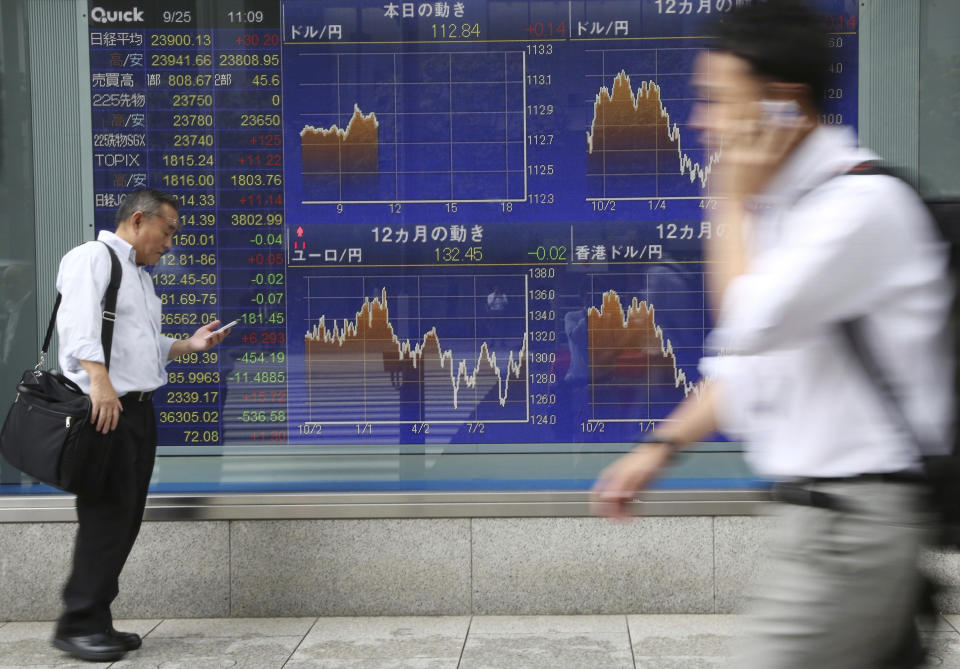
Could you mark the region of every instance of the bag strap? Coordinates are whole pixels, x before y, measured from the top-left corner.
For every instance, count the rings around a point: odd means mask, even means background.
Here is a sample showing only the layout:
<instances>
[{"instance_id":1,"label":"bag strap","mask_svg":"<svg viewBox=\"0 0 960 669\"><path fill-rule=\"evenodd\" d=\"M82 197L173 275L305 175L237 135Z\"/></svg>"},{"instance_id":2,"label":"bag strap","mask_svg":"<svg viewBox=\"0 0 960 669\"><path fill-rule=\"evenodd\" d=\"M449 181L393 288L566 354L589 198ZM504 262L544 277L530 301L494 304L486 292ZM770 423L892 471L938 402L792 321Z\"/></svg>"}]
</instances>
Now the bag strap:
<instances>
[{"instance_id":1,"label":"bag strap","mask_svg":"<svg viewBox=\"0 0 960 669\"><path fill-rule=\"evenodd\" d=\"M111 264L111 276L105 294L105 301L101 327L101 344L104 352L105 366L109 371L114 327L116 317L116 304L122 277L122 270L119 259L113 249L104 242L102 242L110 254Z\"/></svg>"},{"instance_id":2,"label":"bag strap","mask_svg":"<svg viewBox=\"0 0 960 669\"><path fill-rule=\"evenodd\" d=\"M860 317L839 323L839 329L855 359L864 371L867 379L873 386L884 405L888 415L898 429L906 435L922 457L930 453L923 440L908 418L890 379L871 351L864 333L864 317Z\"/></svg>"},{"instance_id":3,"label":"bag strap","mask_svg":"<svg viewBox=\"0 0 960 669\"><path fill-rule=\"evenodd\" d=\"M104 242L100 241L106 248L110 256L111 264L111 272L109 282L105 292L105 302L102 314L101 335L101 344L104 352L105 366L109 371L114 325L116 318L116 309L117 297L122 277L122 269L119 259L113 249ZM41 350L40 360L35 369L40 370L43 366L52 336L58 310L62 300L62 295L58 292L49 321Z\"/></svg>"},{"instance_id":4,"label":"bag strap","mask_svg":"<svg viewBox=\"0 0 960 669\"><path fill-rule=\"evenodd\" d=\"M928 446L908 418L891 380L871 350L864 331L865 318L862 316L839 323L839 329L855 359L864 371L868 380L876 390L887 411L888 416L917 449L921 457L930 454ZM892 176L911 185L901 176L874 159L860 163L851 168L845 175L883 175Z\"/></svg>"}]
</instances>

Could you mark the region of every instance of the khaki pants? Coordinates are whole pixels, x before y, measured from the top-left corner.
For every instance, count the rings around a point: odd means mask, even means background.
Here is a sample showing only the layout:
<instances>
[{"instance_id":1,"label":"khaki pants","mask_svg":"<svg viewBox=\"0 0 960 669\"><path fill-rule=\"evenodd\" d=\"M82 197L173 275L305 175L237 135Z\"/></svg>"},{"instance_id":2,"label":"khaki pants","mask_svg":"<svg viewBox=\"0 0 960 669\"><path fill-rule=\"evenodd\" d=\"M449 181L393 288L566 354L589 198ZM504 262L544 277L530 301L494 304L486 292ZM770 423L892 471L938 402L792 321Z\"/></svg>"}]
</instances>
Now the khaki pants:
<instances>
[{"instance_id":1,"label":"khaki pants","mask_svg":"<svg viewBox=\"0 0 960 669\"><path fill-rule=\"evenodd\" d=\"M767 563L754 598L745 648L733 666L743 669L875 669L892 653L913 621L919 583L916 560L927 533L927 517L923 510L921 485L881 482L817 483L815 489L840 497L855 510L843 512L798 505L779 505Z\"/></svg>"}]
</instances>

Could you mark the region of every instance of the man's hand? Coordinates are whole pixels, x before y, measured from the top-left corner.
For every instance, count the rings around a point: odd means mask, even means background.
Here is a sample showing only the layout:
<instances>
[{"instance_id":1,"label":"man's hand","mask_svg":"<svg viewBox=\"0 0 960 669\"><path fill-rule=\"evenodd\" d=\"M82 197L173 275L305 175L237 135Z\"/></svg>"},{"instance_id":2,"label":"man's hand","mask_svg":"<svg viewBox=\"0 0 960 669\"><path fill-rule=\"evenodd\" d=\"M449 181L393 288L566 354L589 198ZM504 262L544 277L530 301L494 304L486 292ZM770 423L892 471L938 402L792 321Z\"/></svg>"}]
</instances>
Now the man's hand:
<instances>
[{"instance_id":1,"label":"man's hand","mask_svg":"<svg viewBox=\"0 0 960 669\"><path fill-rule=\"evenodd\" d=\"M742 120L735 130L729 130L723 137L722 157L711 172L709 184L711 196L742 202L760 193L787 158L800 143L816 126L815 120L802 115L780 122L765 119L761 114ZM752 103L756 105L770 104L771 100Z\"/></svg>"},{"instance_id":2,"label":"man's hand","mask_svg":"<svg viewBox=\"0 0 960 669\"><path fill-rule=\"evenodd\" d=\"M185 353L205 351L219 344L231 331L229 328L222 332L214 334L214 330L216 330L220 324L220 320L216 320L197 329L188 339L178 340L173 344L168 355L168 359L174 359Z\"/></svg>"},{"instance_id":3,"label":"man's hand","mask_svg":"<svg viewBox=\"0 0 960 669\"><path fill-rule=\"evenodd\" d=\"M675 447L691 443L713 432L717 427L715 408L717 389L716 382L703 382L699 395L691 394L667 417L668 427L658 430L649 443L641 444L608 467L601 473L593 487L591 495L591 508L593 513L611 518L623 519L628 517L627 507L637 492L649 484L661 471L669 460ZM664 441L654 441L658 437Z\"/></svg>"},{"instance_id":4,"label":"man's hand","mask_svg":"<svg viewBox=\"0 0 960 669\"><path fill-rule=\"evenodd\" d=\"M714 234L708 241L705 248L705 256L714 271L708 274L711 298L714 308L719 310L729 284L736 278L746 273L748 268L745 230L747 201L762 191L789 155L816 125L802 116L794 123L780 124L757 121L743 121L740 130L724 137L723 158L711 174L710 190L712 195L720 197L718 209L712 217L716 230L725 229L725 235Z\"/></svg>"},{"instance_id":5,"label":"man's hand","mask_svg":"<svg viewBox=\"0 0 960 669\"><path fill-rule=\"evenodd\" d=\"M594 485L591 494L591 509L594 514L616 519L625 519L629 517L627 507L638 491L645 487L662 469L670 459L672 448L669 444L651 443L639 446L630 453L622 457L604 470Z\"/></svg>"},{"instance_id":6,"label":"man's hand","mask_svg":"<svg viewBox=\"0 0 960 669\"><path fill-rule=\"evenodd\" d=\"M219 333L213 333L220 326L221 320L216 320L208 324L197 329L187 341L190 347L190 351L203 351L217 345L231 332L230 328Z\"/></svg>"},{"instance_id":7,"label":"man's hand","mask_svg":"<svg viewBox=\"0 0 960 669\"><path fill-rule=\"evenodd\" d=\"M91 402L91 414L90 421L98 432L106 434L116 428L122 408L119 398L110 380L106 368L102 363L86 361L80 361L87 372L91 383L89 395Z\"/></svg>"}]
</instances>

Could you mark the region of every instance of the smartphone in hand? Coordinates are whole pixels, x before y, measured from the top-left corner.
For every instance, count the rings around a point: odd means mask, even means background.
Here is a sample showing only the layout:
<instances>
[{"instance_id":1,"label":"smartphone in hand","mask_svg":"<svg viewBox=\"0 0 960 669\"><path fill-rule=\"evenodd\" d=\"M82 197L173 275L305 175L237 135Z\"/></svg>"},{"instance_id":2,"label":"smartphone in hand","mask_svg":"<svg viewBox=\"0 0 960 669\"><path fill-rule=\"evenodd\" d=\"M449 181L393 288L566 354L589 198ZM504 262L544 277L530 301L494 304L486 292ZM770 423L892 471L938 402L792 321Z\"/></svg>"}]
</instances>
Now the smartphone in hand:
<instances>
[{"instance_id":1,"label":"smartphone in hand","mask_svg":"<svg viewBox=\"0 0 960 669\"><path fill-rule=\"evenodd\" d=\"M239 324L240 320L234 320L207 334L205 338L209 339L213 336L221 333Z\"/></svg>"},{"instance_id":2,"label":"smartphone in hand","mask_svg":"<svg viewBox=\"0 0 960 669\"><path fill-rule=\"evenodd\" d=\"M777 100L765 99L760 101L763 124L768 127L785 128L795 128L799 126L804 122L804 118L799 106L794 100Z\"/></svg>"}]
</instances>

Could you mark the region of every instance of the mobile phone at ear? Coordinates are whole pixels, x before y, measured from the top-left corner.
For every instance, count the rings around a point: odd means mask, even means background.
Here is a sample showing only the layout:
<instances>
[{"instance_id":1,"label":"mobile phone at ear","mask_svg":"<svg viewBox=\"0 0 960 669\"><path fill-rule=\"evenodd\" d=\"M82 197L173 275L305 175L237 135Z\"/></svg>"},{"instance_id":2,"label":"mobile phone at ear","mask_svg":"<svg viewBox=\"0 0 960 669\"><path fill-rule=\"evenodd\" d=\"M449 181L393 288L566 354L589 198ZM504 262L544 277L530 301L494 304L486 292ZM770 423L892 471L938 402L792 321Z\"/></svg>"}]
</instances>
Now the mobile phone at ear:
<instances>
[{"instance_id":1,"label":"mobile phone at ear","mask_svg":"<svg viewBox=\"0 0 960 669\"><path fill-rule=\"evenodd\" d=\"M803 116L799 106L794 100L775 100L765 99L760 102L763 121L764 125L771 127L779 127L783 128L796 127L803 122Z\"/></svg>"}]
</instances>

